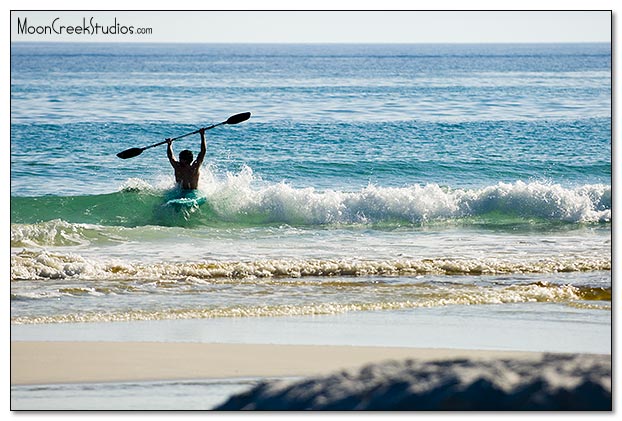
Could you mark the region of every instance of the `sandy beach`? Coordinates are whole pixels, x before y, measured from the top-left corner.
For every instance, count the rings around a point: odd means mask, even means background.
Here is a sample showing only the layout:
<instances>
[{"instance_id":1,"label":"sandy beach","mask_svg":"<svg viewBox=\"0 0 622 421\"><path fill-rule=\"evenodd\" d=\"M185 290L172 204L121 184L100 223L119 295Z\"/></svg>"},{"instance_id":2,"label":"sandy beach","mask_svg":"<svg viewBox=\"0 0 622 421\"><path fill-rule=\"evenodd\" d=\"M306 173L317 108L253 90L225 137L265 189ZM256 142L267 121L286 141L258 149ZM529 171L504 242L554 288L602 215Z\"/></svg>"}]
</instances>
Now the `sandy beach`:
<instances>
[{"instance_id":1,"label":"sandy beach","mask_svg":"<svg viewBox=\"0 0 622 421\"><path fill-rule=\"evenodd\" d=\"M313 345L227 344L180 342L86 342L64 341L12 341L11 346L12 409L187 409L295 411L304 410L420 410L424 411L505 410L568 410L611 411L611 356L600 354L563 354L532 352L415 348Z\"/></svg>"},{"instance_id":2,"label":"sandy beach","mask_svg":"<svg viewBox=\"0 0 622 421\"><path fill-rule=\"evenodd\" d=\"M11 385L74 383L87 382L91 383L133 381L199 379L243 377L276 377L320 375L343 369L353 369L370 363L411 358L425 361L461 358L477 359L506 358L526 360L540 358L542 354L535 352L490 351L388 347L334 346L247 344L176 343L152 342L69 342L13 341L11 345Z\"/></svg>"}]
</instances>

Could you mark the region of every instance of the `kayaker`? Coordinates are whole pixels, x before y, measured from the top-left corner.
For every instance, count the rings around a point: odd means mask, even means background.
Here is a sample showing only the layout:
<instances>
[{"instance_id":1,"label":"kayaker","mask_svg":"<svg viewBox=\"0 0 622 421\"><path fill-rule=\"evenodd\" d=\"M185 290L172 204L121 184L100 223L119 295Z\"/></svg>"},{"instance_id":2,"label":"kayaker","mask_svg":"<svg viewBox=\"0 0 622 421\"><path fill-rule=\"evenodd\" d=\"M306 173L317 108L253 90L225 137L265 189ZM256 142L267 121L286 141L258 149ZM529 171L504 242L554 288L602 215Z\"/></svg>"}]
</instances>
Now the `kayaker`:
<instances>
[{"instance_id":1,"label":"kayaker","mask_svg":"<svg viewBox=\"0 0 622 421\"><path fill-rule=\"evenodd\" d=\"M175 160L172 145L173 139L166 139L168 147L167 148L167 155L170 162L174 169L176 182L180 186L182 190L194 190L198 188L200 172L200 167L206 154L205 128L199 130L201 137L201 149L196 160L193 161L193 153L189 150L184 150L179 153L179 161Z\"/></svg>"}]
</instances>

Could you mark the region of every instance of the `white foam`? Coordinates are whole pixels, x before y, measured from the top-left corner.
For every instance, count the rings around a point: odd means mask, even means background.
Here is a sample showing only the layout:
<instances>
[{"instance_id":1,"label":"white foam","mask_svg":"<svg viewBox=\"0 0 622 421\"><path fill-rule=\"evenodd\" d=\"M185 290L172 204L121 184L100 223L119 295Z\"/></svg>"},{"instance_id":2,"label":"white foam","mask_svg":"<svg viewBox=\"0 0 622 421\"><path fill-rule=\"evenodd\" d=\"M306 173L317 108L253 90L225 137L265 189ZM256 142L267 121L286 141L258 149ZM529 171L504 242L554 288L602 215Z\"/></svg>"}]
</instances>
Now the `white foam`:
<instances>
[{"instance_id":1,"label":"white foam","mask_svg":"<svg viewBox=\"0 0 622 421\"><path fill-rule=\"evenodd\" d=\"M71 253L67 254L25 250L11 256L11 279L49 279L64 278L103 279L171 279L191 277L201 279L233 279L323 277L340 276L366 276L379 275L383 276L432 274L447 275L472 275L526 273L548 273L605 270L611 270L611 259L607 256L554 256L543 258L536 256L530 258L522 257L518 259L482 258L468 258L402 259L380 260L336 259L263 259L251 261L207 261L188 263L165 262L149 264L132 262L90 259Z\"/></svg>"},{"instance_id":2,"label":"white foam","mask_svg":"<svg viewBox=\"0 0 622 421\"><path fill-rule=\"evenodd\" d=\"M89 244L82 234L81 226L75 224L71 224L61 220L57 219L38 224L11 224L11 247L28 246L51 245L72 245Z\"/></svg>"},{"instance_id":3,"label":"white foam","mask_svg":"<svg viewBox=\"0 0 622 421\"><path fill-rule=\"evenodd\" d=\"M123 182L119 188L119 190L124 191L154 191L156 188L146 181L140 178L129 178Z\"/></svg>"},{"instance_id":4,"label":"white foam","mask_svg":"<svg viewBox=\"0 0 622 421\"><path fill-rule=\"evenodd\" d=\"M34 224L11 224L11 247L34 247L57 246L86 246L90 245L94 242L115 242L122 241L120 237L115 233L116 229L107 229L98 225L69 223L59 219L56 219L48 221Z\"/></svg>"},{"instance_id":5,"label":"white foam","mask_svg":"<svg viewBox=\"0 0 622 421\"><path fill-rule=\"evenodd\" d=\"M585 185L572 188L553 183L517 181L513 183L504 183L473 189L443 187L433 183L422 185L418 184L402 187L388 187L369 185L357 191L319 190L312 187L296 188L285 182L267 182L256 176L250 167L245 166L237 173L229 173L221 176L212 171L211 167L203 168L199 188L220 220L229 222L254 223L286 223L292 225L403 223L419 224L428 222L494 215L527 219L537 218L542 220L576 223L611 222L611 187L603 184ZM121 185L122 190L160 192L172 189L174 185L173 178L168 176L159 178L154 186L141 179L129 179Z\"/></svg>"},{"instance_id":6,"label":"white foam","mask_svg":"<svg viewBox=\"0 0 622 421\"><path fill-rule=\"evenodd\" d=\"M85 311L75 312L70 309L60 314L35 316L17 316L11 318L11 323L18 324L50 323L102 322L141 320L170 320L257 317L306 316L313 315L331 315L362 311L385 311L460 305L476 305L539 302L550 302L574 305L582 299L581 289L572 285L529 284L494 287L455 284L447 286L437 283L400 285L390 291L383 291L380 299L366 301L360 298L338 302L318 302L318 296L310 303L275 304L271 305L261 303L215 306L205 306L190 308L169 308L157 310L135 309L126 309L98 311ZM96 290L74 287L62 292L66 294L80 295L87 294L101 294ZM594 310L611 310L610 306L602 303L590 304ZM402 297L405 287L409 287L407 299ZM319 282L315 282L315 287L319 286ZM47 298L43 296L30 298Z\"/></svg>"},{"instance_id":7,"label":"white foam","mask_svg":"<svg viewBox=\"0 0 622 421\"><path fill-rule=\"evenodd\" d=\"M277 222L292 224L349 224L394 222L418 224L428 222L480 216L496 213L511 217L530 218L577 223L611 221L611 187L604 185L587 185L574 188L567 188L557 184L518 181L514 183L503 183L478 189L455 189L443 187L436 184L414 185L403 187L385 187L370 185L358 191L350 192L331 190L320 191L313 188L295 188L286 183L267 183L254 177L252 169L246 167L236 174L229 173L223 180L208 171L200 186L217 215L224 220L235 221L257 220L264 223Z\"/></svg>"}]
</instances>

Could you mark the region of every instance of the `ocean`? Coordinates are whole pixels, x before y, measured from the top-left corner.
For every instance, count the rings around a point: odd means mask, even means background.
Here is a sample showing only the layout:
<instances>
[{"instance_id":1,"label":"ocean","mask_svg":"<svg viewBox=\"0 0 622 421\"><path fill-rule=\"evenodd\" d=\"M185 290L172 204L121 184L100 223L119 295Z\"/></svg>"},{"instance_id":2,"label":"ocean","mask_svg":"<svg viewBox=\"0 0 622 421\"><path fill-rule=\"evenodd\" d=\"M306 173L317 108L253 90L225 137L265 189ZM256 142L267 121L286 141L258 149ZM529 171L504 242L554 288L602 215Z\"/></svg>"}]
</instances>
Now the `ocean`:
<instances>
[{"instance_id":1,"label":"ocean","mask_svg":"<svg viewBox=\"0 0 622 421\"><path fill-rule=\"evenodd\" d=\"M522 320L536 327L547 319L571 326L592 326L611 331L611 44L298 45L50 43L11 43L11 325L113 324L130 321L262 319L267 320L312 316L314 320L342 315L391 315L391 323L399 326L401 314L428 314L441 325L446 314ZM163 144L125 161L115 155L128 148L143 147L220 122L240 112L252 112L250 120L209 130L199 189L208 203L182 211L165 206L166 199L175 193L174 175ZM174 142L175 153L187 148L199 153L198 134ZM592 351L610 353L610 335L600 336ZM489 347L505 347L488 337Z\"/></svg>"}]
</instances>

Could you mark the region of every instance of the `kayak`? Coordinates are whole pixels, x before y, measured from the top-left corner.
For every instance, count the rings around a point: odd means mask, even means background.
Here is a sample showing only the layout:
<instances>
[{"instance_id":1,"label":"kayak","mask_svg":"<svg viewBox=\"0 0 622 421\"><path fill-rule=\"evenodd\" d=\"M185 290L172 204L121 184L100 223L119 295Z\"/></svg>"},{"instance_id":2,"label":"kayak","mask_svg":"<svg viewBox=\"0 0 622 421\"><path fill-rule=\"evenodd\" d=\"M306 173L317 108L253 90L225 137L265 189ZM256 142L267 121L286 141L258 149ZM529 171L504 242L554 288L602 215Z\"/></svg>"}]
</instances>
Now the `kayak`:
<instances>
[{"instance_id":1,"label":"kayak","mask_svg":"<svg viewBox=\"0 0 622 421\"><path fill-rule=\"evenodd\" d=\"M207 201L206 197L201 195L201 193L197 190L182 190L178 198L171 199L166 202L165 206L170 206L177 209L187 209L199 206L203 204Z\"/></svg>"}]
</instances>

